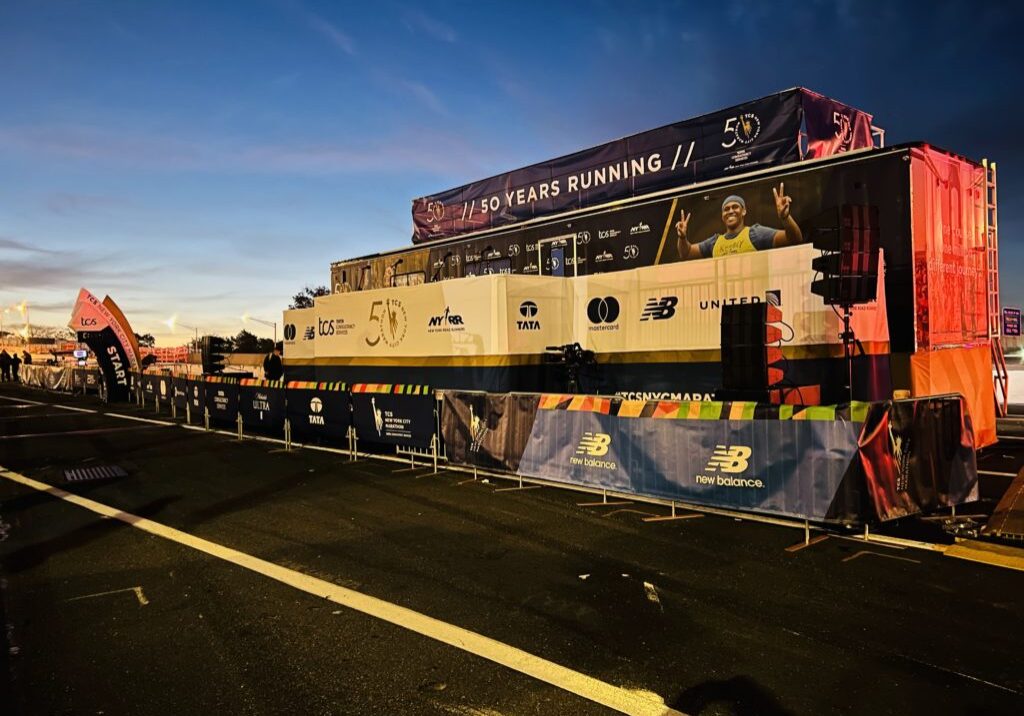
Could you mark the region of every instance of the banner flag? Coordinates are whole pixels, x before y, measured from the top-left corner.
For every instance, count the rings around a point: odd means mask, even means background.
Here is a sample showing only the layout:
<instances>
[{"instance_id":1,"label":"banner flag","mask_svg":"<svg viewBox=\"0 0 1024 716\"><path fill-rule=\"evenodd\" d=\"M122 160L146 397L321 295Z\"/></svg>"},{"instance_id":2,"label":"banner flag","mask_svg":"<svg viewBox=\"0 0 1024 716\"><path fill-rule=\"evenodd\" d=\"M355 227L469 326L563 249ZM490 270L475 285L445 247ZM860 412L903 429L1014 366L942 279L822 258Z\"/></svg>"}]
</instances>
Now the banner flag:
<instances>
[{"instance_id":1,"label":"banner flag","mask_svg":"<svg viewBox=\"0 0 1024 716\"><path fill-rule=\"evenodd\" d=\"M371 442L393 444L409 447L428 448L435 433L435 399L432 394L416 395L406 395L391 393L366 393L356 392L356 385L351 394L353 422L358 439Z\"/></svg>"},{"instance_id":2,"label":"banner flag","mask_svg":"<svg viewBox=\"0 0 1024 716\"><path fill-rule=\"evenodd\" d=\"M802 93L802 105L808 146L805 158L814 159L873 146L872 127L872 115L811 91L804 89Z\"/></svg>"},{"instance_id":3,"label":"banner flag","mask_svg":"<svg viewBox=\"0 0 1024 716\"><path fill-rule=\"evenodd\" d=\"M284 383L250 379L246 379L241 382L239 390L239 410L245 427L270 432L280 432L283 428L286 412Z\"/></svg>"},{"instance_id":4,"label":"banner flag","mask_svg":"<svg viewBox=\"0 0 1024 716\"><path fill-rule=\"evenodd\" d=\"M206 405L206 385L200 376L195 379L190 379L186 380L187 399L188 409L193 420L202 422Z\"/></svg>"},{"instance_id":5,"label":"banner flag","mask_svg":"<svg viewBox=\"0 0 1024 716\"><path fill-rule=\"evenodd\" d=\"M293 435L305 438L315 437L333 441L340 441L345 438L348 429L352 424L349 394L345 392L343 384L331 388L331 384L301 383L312 387L297 388L295 383L288 383L286 393L286 411Z\"/></svg>"},{"instance_id":6,"label":"banner flag","mask_svg":"<svg viewBox=\"0 0 1024 716\"><path fill-rule=\"evenodd\" d=\"M79 341L87 344L95 356L104 376L107 387L108 400L116 402L129 400L130 394L129 373L140 371L139 351L135 335L123 314L108 295L102 302L82 287L73 309L69 327L76 332Z\"/></svg>"},{"instance_id":7,"label":"banner flag","mask_svg":"<svg viewBox=\"0 0 1024 716\"><path fill-rule=\"evenodd\" d=\"M539 396L530 394L487 393L468 391L444 391L442 418L442 434L449 460L454 463L515 472L519 466L519 460L526 448L537 410Z\"/></svg>"}]
</instances>

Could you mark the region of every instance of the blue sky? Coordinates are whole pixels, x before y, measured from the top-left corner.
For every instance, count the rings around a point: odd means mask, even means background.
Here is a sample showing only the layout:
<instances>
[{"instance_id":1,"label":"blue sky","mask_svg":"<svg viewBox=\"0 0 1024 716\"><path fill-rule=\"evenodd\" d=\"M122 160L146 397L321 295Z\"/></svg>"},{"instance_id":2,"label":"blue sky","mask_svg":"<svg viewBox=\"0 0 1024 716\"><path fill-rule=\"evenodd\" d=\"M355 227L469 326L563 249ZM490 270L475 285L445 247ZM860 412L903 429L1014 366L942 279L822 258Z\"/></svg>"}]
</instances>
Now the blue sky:
<instances>
[{"instance_id":1,"label":"blue sky","mask_svg":"<svg viewBox=\"0 0 1024 716\"><path fill-rule=\"evenodd\" d=\"M541 2L361 3L264 0L241 2L61 2L4 0L0 8L0 307L28 299L34 323L65 324L79 286L116 298L137 331L156 333L163 344L181 343L160 322L172 314L206 332L236 333L243 312L276 321L292 294L307 284L327 284L330 261L409 244L411 198L800 84L872 112L891 143L922 139L972 157L999 161L1004 304L1024 303L1021 191L1022 57L1018 31L1024 12L1011 3L733 2Z\"/></svg>"}]
</instances>

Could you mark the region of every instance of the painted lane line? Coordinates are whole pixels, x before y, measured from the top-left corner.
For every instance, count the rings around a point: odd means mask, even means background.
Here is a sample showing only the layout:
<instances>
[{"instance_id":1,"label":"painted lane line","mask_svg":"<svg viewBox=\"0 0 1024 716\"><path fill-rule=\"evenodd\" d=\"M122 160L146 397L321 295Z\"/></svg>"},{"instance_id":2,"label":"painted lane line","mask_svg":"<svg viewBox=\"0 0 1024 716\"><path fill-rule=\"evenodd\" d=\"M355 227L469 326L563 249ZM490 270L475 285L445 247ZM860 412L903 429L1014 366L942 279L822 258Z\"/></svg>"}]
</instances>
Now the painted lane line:
<instances>
[{"instance_id":1,"label":"painted lane line","mask_svg":"<svg viewBox=\"0 0 1024 716\"><path fill-rule=\"evenodd\" d=\"M909 558L869 551L861 550L852 555L840 560L844 563L852 561L862 556L876 556L891 559L904 561L916 564L921 564L920 561Z\"/></svg>"},{"instance_id":2,"label":"painted lane line","mask_svg":"<svg viewBox=\"0 0 1024 716\"><path fill-rule=\"evenodd\" d=\"M16 415L0 415L0 422L7 422L19 420L24 420L36 418L63 417L67 415L64 413L58 413L52 412L50 413L39 413Z\"/></svg>"},{"instance_id":3,"label":"painted lane line","mask_svg":"<svg viewBox=\"0 0 1024 716\"><path fill-rule=\"evenodd\" d=\"M149 600L145 596L141 587L131 587L122 589L106 591L102 592L75 597L64 600L66 602L70 602L103 596L133 591L141 607L149 604Z\"/></svg>"},{"instance_id":4,"label":"painted lane line","mask_svg":"<svg viewBox=\"0 0 1024 716\"><path fill-rule=\"evenodd\" d=\"M0 477L66 501L105 517L116 519L143 531L191 548L295 588L491 661L586 699L623 713L647 716L685 716L667 705L658 697L647 692L636 692L607 683L485 636L412 610L279 565L156 522L65 491L0 467Z\"/></svg>"},{"instance_id":5,"label":"painted lane line","mask_svg":"<svg viewBox=\"0 0 1024 716\"><path fill-rule=\"evenodd\" d=\"M133 426L131 427L101 428L69 431L23 434L8 435L0 436L0 440L11 440L39 438L93 435L122 432L154 429L161 426Z\"/></svg>"}]
</instances>

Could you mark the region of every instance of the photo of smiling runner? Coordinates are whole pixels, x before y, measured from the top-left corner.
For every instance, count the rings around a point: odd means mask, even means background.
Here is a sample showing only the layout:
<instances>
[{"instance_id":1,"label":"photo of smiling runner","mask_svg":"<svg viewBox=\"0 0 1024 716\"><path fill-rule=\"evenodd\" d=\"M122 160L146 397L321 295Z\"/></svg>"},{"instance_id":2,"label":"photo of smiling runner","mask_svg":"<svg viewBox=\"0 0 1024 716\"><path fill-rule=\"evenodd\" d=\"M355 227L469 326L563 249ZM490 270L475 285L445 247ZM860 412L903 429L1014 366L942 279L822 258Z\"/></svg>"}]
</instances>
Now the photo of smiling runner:
<instances>
[{"instance_id":1,"label":"photo of smiling runner","mask_svg":"<svg viewBox=\"0 0 1024 716\"><path fill-rule=\"evenodd\" d=\"M772 189L777 215L784 228L780 230L756 224L746 226L746 201L740 195L730 195L723 201L721 212L725 232L715 234L697 243L689 243L687 236L688 225L692 215L680 209L680 219L676 225L680 260L723 256L740 253L776 248L798 244L803 241L801 229L790 214L792 199L785 194L784 183Z\"/></svg>"}]
</instances>

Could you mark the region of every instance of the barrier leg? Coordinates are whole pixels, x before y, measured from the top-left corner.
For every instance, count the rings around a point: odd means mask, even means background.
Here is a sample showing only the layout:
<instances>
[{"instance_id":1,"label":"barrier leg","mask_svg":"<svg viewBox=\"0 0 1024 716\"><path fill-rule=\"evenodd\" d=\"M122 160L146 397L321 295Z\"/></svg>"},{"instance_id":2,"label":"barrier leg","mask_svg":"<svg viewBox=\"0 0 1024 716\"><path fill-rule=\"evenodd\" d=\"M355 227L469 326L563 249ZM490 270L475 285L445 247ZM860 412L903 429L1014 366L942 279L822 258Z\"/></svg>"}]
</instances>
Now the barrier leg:
<instances>
[{"instance_id":1,"label":"barrier leg","mask_svg":"<svg viewBox=\"0 0 1024 716\"><path fill-rule=\"evenodd\" d=\"M602 500L599 502L586 502L576 503L577 506L588 507L593 507L609 505L626 505L633 504L633 502L629 500L625 500L609 501L608 499L607 488L602 488Z\"/></svg>"},{"instance_id":2,"label":"barrier leg","mask_svg":"<svg viewBox=\"0 0 1024 716\"><path fill-rule=\"evenodd\" d=\"M172 398L171 407L171 415L172 419L176 419L177 417L177 409L176 404Z\"/></svg>"},{"instance_id":3,"label":"barrier leg","mask_svg":"<svg viewBox=\"0 0 1024 716\"><path fill-rule=\"evenodd\" d=\"M211 430L210 429L210 416L208 408L204 407L204 426L207 431Z\"/></svg>"},{"instance_id":4,"label":"barrier leg","mask_svg":"<svg viewBox=\"0 0 1024 716\"><path fill-rule=\"evenodd\" d=\"M494 490L494 492L519 491L523 490L534 489L539 489L542 485L530 485L524 486L522 474L519 474L518 478L518 486L510 488L499 488Z\"/></svg>"},{"instance_id":5,"label":"barrier leg","mask_svg":"<svg viewBox=\"0 0 1024 716\"><path fill-rule=\"evenodd\" d=\"M243 434L243 425L242 418L240 414L238 414L236 419L237 431L237 440L242 441L244 437Z\"/></svg>"},{"instance_id":6,"label":"barrier leg","mask_svg":"<svg viewBox=\"0 0 1024 716\"><path fill-rule=\"evenodd\" d=\"M667 516L658 516L642 518L642 522L655 522L668 521L699 518L703 517L703 514L698 513L676 514L676 502L673 500L671 504L671 514Z\"/></svg>"},{"instance_id":7,"label":"barrier leg","mask_svg":"<svg viewBox=\"0 0 1024 716\"><path fill-rule=\"evenodd\" d=\"M155 398L155 412L159 414L160 412L160 399L158 395Z\"/></svg>"},{"instance_id":8,"label":"barrier leg","mask_svg":"<svg viewBox=\"0 0 1024 716\"><path fill-rule=\"evenodd\" d=\"M191 401L189 400L186 404L186 422L190 424L191 424L191 414L190 407Z\"/></svg>"},{"instance_id":9,"label":"barrier leg","mask_svg":"<svg viewBox=\"0 0 1024 716\"><path fill-rule=\"evenodd\" d=\"M285 450L287 451L291 450L291 429L290 420L286 418L284 424L285 446Z\"/></svg>"}]
</instances>

